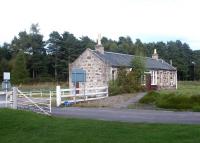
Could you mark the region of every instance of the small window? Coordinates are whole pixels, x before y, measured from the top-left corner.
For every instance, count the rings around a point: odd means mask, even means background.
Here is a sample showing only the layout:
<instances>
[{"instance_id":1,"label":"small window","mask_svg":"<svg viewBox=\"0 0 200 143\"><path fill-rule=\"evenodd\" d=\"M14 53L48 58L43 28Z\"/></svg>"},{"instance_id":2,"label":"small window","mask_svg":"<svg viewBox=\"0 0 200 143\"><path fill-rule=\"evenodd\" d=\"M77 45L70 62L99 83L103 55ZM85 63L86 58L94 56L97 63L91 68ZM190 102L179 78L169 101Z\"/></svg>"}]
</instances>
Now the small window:
<instances>
[{"instance_id":1,"label":"small window","mask_svg":"<svg viewBox=\"0 0 200 143\"><path fill-rule=\"evenodd\" d=\"M112 80L115 80L115 70L112 70Z\"/></svg>"},{"instance_id":2,"label":"small window","mask_svg":"<svg viewBox=\"0 0 200 143\"><path fill-rule=\"evenodd\" d=\"M91 56L87 56L87 59L91 59Z\"/></svg>"}]
</instances>

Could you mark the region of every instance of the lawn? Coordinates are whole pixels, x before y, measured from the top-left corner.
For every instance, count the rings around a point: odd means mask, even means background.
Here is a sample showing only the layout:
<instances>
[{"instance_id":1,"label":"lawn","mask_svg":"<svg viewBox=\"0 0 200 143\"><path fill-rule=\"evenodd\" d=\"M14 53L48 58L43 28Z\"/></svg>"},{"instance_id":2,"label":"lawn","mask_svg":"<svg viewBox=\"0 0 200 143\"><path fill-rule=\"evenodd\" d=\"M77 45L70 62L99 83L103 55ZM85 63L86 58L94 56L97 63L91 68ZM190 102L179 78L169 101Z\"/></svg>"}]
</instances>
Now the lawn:
<instances>
[{"instance_id":1,"label":"lawn","mask_svg":"<svg viewBox=\"0 0 200 143\"><path fill-rule=\"evenodd\" d=\"M188 125L166 124L146 124L142 123L138 124L131 123L113 122L91 120L71 119L59 118L55 117L51 117L40 115L30 112L20 111L5 109L0 109L0 142L3 143L170 143L199 143L200 139L199 132L200 134L200 125Z\"/></svg>"},{"instance_id":2,"label":"lawn","mask_svg":"<svg viewBox=\"0 0 200 143\"><path fill-rule=\"evenodd\" d=\"M141 100L140 98L140 103L148 104L152 104L157 106L157 107L169 109L187 110L198 111L199 113L200 109L200 82L196 81L181 81L183 82L179 82L178 86L179 85L177 90L168 90L152 91L148 92Z\"/></svg>"},{"instance_id":3,"label":"lawn","mask_svg":"<svg viewBox=\"0 0 200 143\"><path fill-rule=\"evenodd\" d=\"M40 82L38 83L33 83L25 84L21 84L17 86L20 90L25 91L41 91L39 90L44 91L51 91L49 90L54 91L56 90L56 87L57 83L55 82ZM68 88L68 82L59 82L58 85L59 85L63 88Z\"/></svg>"},{"instance_id":4,"label":"lawn","mask_svg":"<svg viewBox=\"0 0 200 143\"><path fill-rule=\"evenodd\" d=\"M190 95L188 96L193 95L200 95L200 81L180 81L178 82L178 86L177 90L162 90L158 92L163 93L176 93L184 95Z\"/></svg>"}]
</instances>

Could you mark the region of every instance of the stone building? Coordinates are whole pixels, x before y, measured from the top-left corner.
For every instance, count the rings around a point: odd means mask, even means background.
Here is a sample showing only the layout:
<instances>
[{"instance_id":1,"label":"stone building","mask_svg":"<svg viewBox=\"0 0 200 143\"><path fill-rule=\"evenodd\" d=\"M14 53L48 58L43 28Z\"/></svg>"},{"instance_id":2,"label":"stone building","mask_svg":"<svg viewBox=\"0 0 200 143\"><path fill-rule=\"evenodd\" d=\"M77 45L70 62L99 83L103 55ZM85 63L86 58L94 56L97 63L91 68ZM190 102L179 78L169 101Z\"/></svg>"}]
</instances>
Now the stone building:
<instances>
[{"instance_id":1,"label":"stone building","mask_svg":"<svg viewBox=\"0 0 200 143\"><path fill-rule=\"evenodd\" d=\"M98 39L98 43L95 47L95 50L87 49L72 63L69 66L69 84L70 88L74 87L75 85L77 88L81 88L84 86L85 88L98 87L107 86L109 81L115 79L116 79L119 67L126 67L128 71L133 70L131 66L131 61L136 57L133 55L123 54L119 53L109 52L104 51L104 48L101 43ZM145 57L144 64L145 62L145 67L147 71L144 74L144 85L146 85L148 89L176 89L177 87L177 69L163 60L158 58L158 55L155 48L153 53L152 58L148 57ZM86 71L86 82L84 83L79 82L75 83L72 83L71 74L73 68L78 69L82 69Z\"/></svg>"}]
</instances>

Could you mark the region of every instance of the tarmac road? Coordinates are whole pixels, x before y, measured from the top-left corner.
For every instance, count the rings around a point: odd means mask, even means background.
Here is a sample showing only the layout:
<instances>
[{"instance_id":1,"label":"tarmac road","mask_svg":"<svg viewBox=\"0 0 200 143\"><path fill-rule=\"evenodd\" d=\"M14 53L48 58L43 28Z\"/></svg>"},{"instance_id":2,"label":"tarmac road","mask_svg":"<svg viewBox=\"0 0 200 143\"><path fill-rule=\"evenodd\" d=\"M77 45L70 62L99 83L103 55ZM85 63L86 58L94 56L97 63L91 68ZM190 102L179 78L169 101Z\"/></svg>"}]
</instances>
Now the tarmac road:
<instances>
[{"instance_id":1,"label":"tarmac road","mask_svg":"<svg viewBox=\"0 0 200 143\"><path fill-rule=\"evenodd\" d=\"M5 101L6 99L6 95L4 94L0 94L0 101Z\"/></svg>"},{"instance_id":2,"label":"tarmac road","mask_svg":"<svg viewBox=\"0 0 200 143\"><path fill-rule=\"evenodd\" d=\"M145 122L146 123L168 123L189 124L200 124L200 113L196 112L179 112L169 111L151 110L131 109L120 109L100 108L86 108L70 107L67 107L63 108L53 108L52 111L52 115L55 116L60 116L68 118L74 118L95 119L100 120L115 121L130 122L141 123Z\"/></svg>"}]
</instances>

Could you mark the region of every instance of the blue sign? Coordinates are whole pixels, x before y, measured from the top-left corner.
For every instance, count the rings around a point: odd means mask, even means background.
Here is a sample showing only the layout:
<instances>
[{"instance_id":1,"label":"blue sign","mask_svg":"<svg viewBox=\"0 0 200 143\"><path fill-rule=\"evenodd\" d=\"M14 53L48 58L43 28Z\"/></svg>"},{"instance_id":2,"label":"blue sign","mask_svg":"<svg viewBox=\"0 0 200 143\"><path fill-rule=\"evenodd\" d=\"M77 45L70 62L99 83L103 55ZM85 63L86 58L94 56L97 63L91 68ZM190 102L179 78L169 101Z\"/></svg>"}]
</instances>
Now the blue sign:
<instances>
[{"instance_id":1,"label":"blue sign","mask_svg":"<svg viewBox=\"0 0 200 143\"><path fill-rule=\"evenodd\" d=\"M72 69L72 77L71 75L72 79L72 82L76 83L77 82L86 82L86 71L82 69Z\"/></svg>"}]
</instances>

